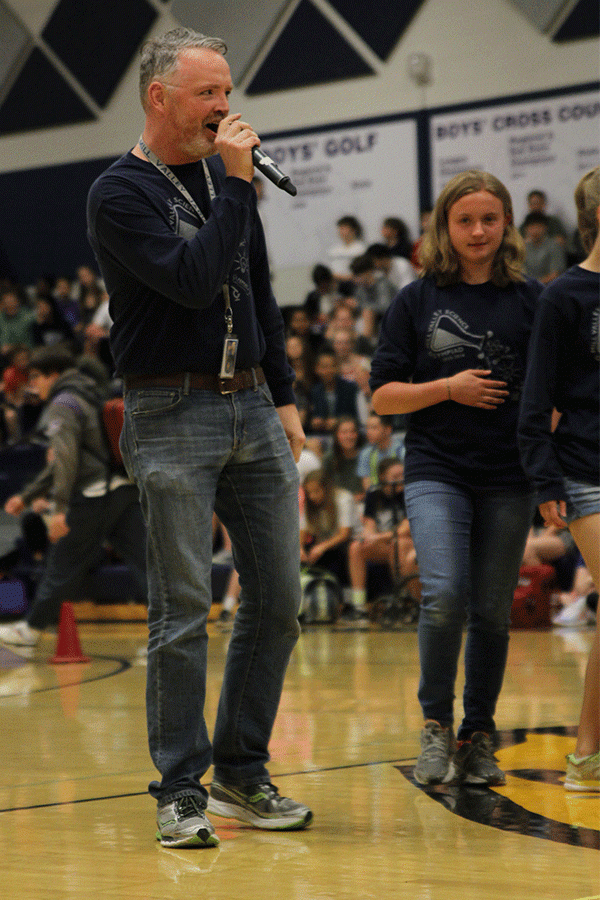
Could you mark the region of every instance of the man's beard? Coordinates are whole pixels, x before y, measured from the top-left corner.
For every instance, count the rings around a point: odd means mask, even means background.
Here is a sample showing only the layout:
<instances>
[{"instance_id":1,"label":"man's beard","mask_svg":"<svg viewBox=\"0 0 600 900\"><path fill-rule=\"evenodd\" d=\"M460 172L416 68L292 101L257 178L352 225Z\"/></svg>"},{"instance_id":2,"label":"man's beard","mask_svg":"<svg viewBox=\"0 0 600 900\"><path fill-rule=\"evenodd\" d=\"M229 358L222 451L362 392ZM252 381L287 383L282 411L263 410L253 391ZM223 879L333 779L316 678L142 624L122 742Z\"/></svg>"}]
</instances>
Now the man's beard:
<instances>
[{"instance_id":1,"label":"man's beard","mask_svg":"<svg viewBox=\"0 0 600 900\"><path fill-rule=\"evenodd\" d=\"M214 155L218 152L214 145L214 143L201 134L197 134L188 141L181 144L181 150L185 152L192 159L198 160L204 158Z\"/></svg>"}]
</instances>

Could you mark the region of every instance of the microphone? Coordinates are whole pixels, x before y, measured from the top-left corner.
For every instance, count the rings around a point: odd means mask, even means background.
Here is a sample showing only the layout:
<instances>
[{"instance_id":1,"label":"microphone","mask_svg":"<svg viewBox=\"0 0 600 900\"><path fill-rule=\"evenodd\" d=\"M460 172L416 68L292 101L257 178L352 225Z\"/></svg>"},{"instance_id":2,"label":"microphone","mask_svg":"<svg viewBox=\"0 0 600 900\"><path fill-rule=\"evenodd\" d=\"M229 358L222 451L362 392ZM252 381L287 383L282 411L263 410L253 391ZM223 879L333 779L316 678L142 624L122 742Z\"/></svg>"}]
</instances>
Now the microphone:
<instances>
[{"instance_id":1,"label":"microphone","mask_svg":"<svg viewBox=\"0 0 600 900\"><path fill-rule=\"evenodd\" d=\"M297 189L291 181L290 177L281 172L276 163L265 153L258 147L253 147L252 152L253 163L256 169L278 187L293 196L297 195Z\"/></svg>"}]
</instances>

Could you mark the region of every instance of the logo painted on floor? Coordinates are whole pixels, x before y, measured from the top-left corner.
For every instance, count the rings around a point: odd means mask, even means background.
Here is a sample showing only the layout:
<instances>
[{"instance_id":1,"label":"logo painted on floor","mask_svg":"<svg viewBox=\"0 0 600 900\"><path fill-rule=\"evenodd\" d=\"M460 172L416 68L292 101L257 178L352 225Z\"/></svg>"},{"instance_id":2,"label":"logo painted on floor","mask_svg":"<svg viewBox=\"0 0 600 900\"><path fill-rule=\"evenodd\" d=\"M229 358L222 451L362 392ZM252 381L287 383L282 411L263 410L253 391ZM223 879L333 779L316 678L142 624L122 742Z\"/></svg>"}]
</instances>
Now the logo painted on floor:
<instances>
[{"instance_id":1,"label":"logo painted on floor","mask_svg":"<svg viewBox=\"0 0 600 900\"><path fill-rule=\"evenodd\" d=\"M404 776L419 789L451 811L469 820L503 830L567 844L600 850L600 793L571 792L564 790L565 756L574 749L576 727L549 727L530 730L522 729L499 732L499 746L496 753L500 766L506 775L506 786L489 788L449 785L421 786L413 779L413 765L397 765Z\"/></svg>"}]
</instances>

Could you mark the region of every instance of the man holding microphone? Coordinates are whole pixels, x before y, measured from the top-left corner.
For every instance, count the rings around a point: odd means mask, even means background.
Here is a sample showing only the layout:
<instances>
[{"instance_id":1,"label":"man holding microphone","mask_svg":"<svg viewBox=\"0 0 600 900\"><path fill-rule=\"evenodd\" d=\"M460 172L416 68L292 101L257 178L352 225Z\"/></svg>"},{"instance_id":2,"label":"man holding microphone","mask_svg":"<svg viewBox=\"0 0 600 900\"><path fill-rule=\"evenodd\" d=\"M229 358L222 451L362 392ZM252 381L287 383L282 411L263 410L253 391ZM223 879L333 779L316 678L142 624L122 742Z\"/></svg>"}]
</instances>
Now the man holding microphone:
<instances>
[{"instance_id":1,"label":"man holding microphone","mask_svg":"<svg viewBox=\"0 0 600 900\"><path fill-rule=\"evenodd\" d=\"M280 795L267 774L268 746L289 658L298 636L299 579L298 476L295 464L305 440L292 392L294 374L286 359L282 317L271 290L265 241L256 206L252 149L261 142L252 128L228 108L232 83L223 42L180 27L143 45L139 85L146 124L138 145L104 172L91 188L88 200L88 234L110 295L111 346L125 389L125 422L121 442L126 466L138 485L148 533L149 624L147 710L150 753L162 779L148 786L157 803L158 838L164 846L215 846L219 840L205 810L271 830L304 828L313 818L308 807ZM212 521L214 511L230 533L242 593L228 652L212 745L204 718L207 652L206 622L211 603ZM199 780L214 765L210 799Z\"/></svg>"}]
</instances>

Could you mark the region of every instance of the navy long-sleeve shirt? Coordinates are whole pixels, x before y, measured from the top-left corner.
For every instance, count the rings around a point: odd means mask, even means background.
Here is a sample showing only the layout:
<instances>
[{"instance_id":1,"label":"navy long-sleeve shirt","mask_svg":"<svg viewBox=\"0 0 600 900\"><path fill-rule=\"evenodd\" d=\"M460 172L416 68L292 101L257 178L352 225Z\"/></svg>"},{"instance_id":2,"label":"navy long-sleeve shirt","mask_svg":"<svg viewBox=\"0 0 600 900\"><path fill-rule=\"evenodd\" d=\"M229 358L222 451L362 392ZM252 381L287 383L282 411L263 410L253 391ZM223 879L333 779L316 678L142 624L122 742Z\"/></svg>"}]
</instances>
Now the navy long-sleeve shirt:
<instances>
[{"instance_id":1,"label":"navy long-sleeve shirt","mask_svg":"<svg viewBox=\"0 0 600 900\"><path fill-rule=\"evenodd\" d=\"M600 275L575 265L546 287L540 299L531 342L530 359L524 389L519 422L519 443L524 467L537 489L539 503L567 499L563 481L563 474L581 483L600 484L600 367L599 331L600 319ZM550 428L553 407L561 413L561 418L553 435Z\"/></svg>"},{"instance_id":2,"label":"navy long-sleeve shirt","mask_svg":"<svg viewBox=\"0 0 600 900\"><path fill-rule=\"evenodd\" d=\"M506 381L509 397L495 409L484 410L447 400L411 413L408 418L406 440L405 481L432 480L480 489L528 491L529 486L520 463L517 442L518 407L526 368L528 346L537 298L543 287L529 278L501 289L489 282L477 285L462 283L439 288L431 276L407 285L396 297L383 318L378 347L371 366L370 383L372 390L392 381L423 383L451 376L467 369L490 369L490 379Z\"/></svg>"},{"instance_id":3,"label":"navy long-sleeve shirt","mask_svg":"<svg viewBox=\"0 0 600 900\"><path fill-rule=\"evenodd\" d=\"M222 285L228 282L233 312L233 330L239 339L236 367L242 369L262 365L276 406L294 403L292 385L294 376L285 354L283 318L272 293L265 241L252 185L241 179L226 176L220 156L207 160L217 196L211 202L201 162L171 167L206 217L203 223L190 203L155 166L127 152L94 182L88 196L88 234L110 296L110 312L113 322L109 338L118 373L162 375L183 372L219 373L226 329Z\"/></svg>"}]
</instances>

